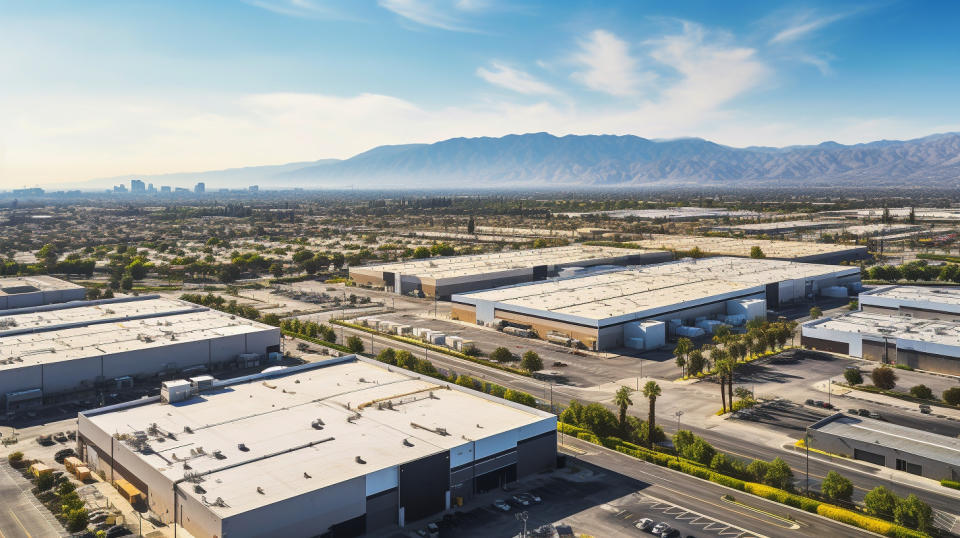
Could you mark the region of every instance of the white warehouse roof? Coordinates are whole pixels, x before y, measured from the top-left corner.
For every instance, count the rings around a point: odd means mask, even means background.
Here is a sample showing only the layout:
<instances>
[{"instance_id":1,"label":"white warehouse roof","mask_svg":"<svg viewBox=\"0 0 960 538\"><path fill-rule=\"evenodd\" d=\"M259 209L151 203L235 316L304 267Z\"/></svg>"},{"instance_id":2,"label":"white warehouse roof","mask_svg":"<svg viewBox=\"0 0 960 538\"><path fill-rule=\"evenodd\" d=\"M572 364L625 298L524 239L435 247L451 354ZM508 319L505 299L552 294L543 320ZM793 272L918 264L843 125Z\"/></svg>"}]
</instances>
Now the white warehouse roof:
<instances>
[{"instance_id":1,"label":"white warehouse roof","mask_svg":"<svg viewBox=\"0 0 960 538\"><path fill-rule=\"evenodd\" d=\"M829 254L837 254L850 251L862 251L866 254L866 247L807 242L702 236L663 235L654 235L650 238L634 242L642 247L653 249L665 249L679 251L688 251L697 247L706 254L749 257L753 246L759 246L767 258L784 259L794 259Z\"/></svg>"},{"instance_id":2,"label":"white warehouse roof","mask_svg":"<svg viewBox=\"0 0 960 538\"><path fill-rule=\"evenodd\" d=\"M178 486L181 492L204 504L221 519L457 447L524 427L555 429L555 416L439 381L369 360L349 356L287 369L268 376L263 375L218 383L199 398L171 404L148 403L82 413L95 427L124 439L138 431L146 433L150 450L135 452L136 457L174 483L192 473L204 474L198 493L189 481ZM225 506L211 504L219 497Z\"/></svg>"},{"instance_id":3,"label":"white warehouse roof","mask_svg":"<svg viewBox=\"0 0 960 538\"><path fill-rule=\"evenodd\" d=\"M36 276L8 277L0 278L0 296L35 292L83 289L83 286L45 275L40 275Z\"/></svg>"},{"instance_id":4,"label":"white warehouse roof","mask_svg":"<svg viewBox=\"0 0 960 538\"><path fill-rule=\"evenodd\" d=\"M651 252L647 250L576 244L567 246L528 250L508 251L475 255L432 258L395 263L351 268L351 272L362 274L379 274L385 272L390 272L427 278L436 279L485 274L544 265L559 265L574 264L588 261L642 255Z\"/></svg>"},{"instance_id":5,"label":"white warehouse roof","mask_svg":"<svg viewBox=\"0 0 960 538\"><path fill-rule=\"evenodd\" d=\"M880 339L887 337L906 341L927 342L955 348L960 345L960 323L928 319L887 315L856 311L837 316L810 321L803 324L804 329L814 329L868 335ZM960 354L960 348L954 351Z\"/></svg>"},{"instance_id":6,"label":"white warehouse roof","mask_svg":"<svg viewBox=\"0 0 960 538\"><path fill-rule=\"evenodd\" d=\"M568 321L598 326L622 322L622 317L646 317L659 314L668 309L690 307L710 302L762 293L766 284L789 280L858 274L858 268L763 259L716 257L659 264L518 285L471 293L454 295L451 301L466 304L494 303L496 307L518 312L536 314L548 313L559 319L569 315Z\"/></svg>"},{"instance_id":7,"label":"white warehouse roof","mask_svg":"<svg viewBox=\"0 0 960 538\"><path fill-rule=\"evenodd\" d=\"M894 285L879 287L860 293L860 304L870 304L879 306L898 307L902 306L912 308L940 311L960 312L960 288L941 288L921 286L905 286Z\"/></svg>"}]
</instances>

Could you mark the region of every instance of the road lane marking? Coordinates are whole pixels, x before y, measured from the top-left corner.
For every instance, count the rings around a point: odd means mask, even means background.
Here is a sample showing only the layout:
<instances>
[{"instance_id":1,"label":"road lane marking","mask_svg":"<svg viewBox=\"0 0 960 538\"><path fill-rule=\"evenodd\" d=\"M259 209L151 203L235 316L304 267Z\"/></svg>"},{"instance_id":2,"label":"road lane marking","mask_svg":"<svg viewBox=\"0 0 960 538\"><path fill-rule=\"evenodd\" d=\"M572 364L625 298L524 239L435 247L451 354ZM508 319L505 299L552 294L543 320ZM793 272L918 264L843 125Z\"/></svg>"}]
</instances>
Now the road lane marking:
<instances>
[{"instance_id":1,"label":"road lane marking","mask_svg":"<svg viewBox=\"0 0 960 538\"><path fill-rule=\"evenodd\" d=\"M14 510L8 510L9 513L27 536L27 538L32 538L32 536L28 531L26 528L13 511Z\"/></svg>"}]
</instances>

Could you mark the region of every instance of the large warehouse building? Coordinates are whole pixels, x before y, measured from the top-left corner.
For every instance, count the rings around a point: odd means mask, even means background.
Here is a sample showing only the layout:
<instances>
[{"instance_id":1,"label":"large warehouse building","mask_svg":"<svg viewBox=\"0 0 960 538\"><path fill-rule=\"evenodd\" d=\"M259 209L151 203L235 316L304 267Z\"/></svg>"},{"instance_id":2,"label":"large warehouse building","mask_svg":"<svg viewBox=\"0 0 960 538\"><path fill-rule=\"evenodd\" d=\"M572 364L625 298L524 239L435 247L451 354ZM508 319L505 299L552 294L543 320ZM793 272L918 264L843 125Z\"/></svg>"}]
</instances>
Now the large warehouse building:
<instances>
[{"instance_id":1,"label":"large warehouse building","mask_svg":"<svg viewBox=\"0 0 960 538\"><path fill-rule=\"evenodd\" d=\"M293 538L323 535L349 536L417 521L469 500L477 492L495 489L526 475L556 467L556 419L555 415L353 355L243 378L215 382L206 390L188 382L170 383L166 396L80 413L78 439L81 457L95 470L102 470L109 481L125 480L139 490L149 508L165 522L175 521L197 538L229 538L275 536Z\"/></svg>"},{"instance_id":2,"label":"large warehouse building","mask_svg":"<svg viewBox=\"0 0 960 538\"><path fill-rule=\"evenodd\" d=\"M960 288L939 288L920 286L907 286L893 285L878 287L861 292L859 296L859 304L862 311L867 312L892 315L909 316L916 318L935 319L951 321L960 321Z\"/></svg>"},{"instance_id":3,"label":"large warehouse building","mask_svg":"<svg viewBox=\"0 0 960 538\"><path fill-rule=\"evenodd\" d=\"M349 268L350 277L359 284L382 288L402 294L419 292L427 296L447 299L453 294L513 284L542 280L555 276L564 268L587 267L602 265L638 265L663 262L672 259L672 255L666 252L583 245L576 245L531 250L509 251L476 255L433 258L389 264Z\"/></svg>"},{"instance_id":4,"label":"large warehouse building","mask_svg":"<svg viewBox=\"0 0 960 538\"><path fill-rule=\"evenodd\" d=\"M52 277L42 275L38 276L12 277L0 278L0 310L15 309L57 303L84 300L86 292L85 287Z\"/></svg>"},{"instance_id":5,"label":"large warehouse building","mask_svg":"<svg viewBox=\"0 0 960 538\"><path fill-rule=\"evenodd\" d=\"M879 420L851 416L838 413L817 422L807 429L810 446L822 451L845 456L936 480L960 480L960 440Z\"/></svg>"},{"instance_id":6,"label":"large warehouse building","mask_svg":"<svg viewBox=\"0 0 960 538\"><path fill-rule=\"evenodd\" d=\"M654 235L646 239L633 242L642 247L650 249L663 249L681 252L689 252L696 247L706 255L750 257L753 247L760 247L766 258L799 262L833 264L867 258L869 254L866 246L831 244L791 241L699 236L665 235Z\"/></svg>"},{"instance_id":7,"label":"large warehouse building","mask_svg":"<svg viewBox=\"0 0 960 538\"><path fill-rule=\"evenodd\" d=\"M859 268L787 262L774 260L718 257L688 260L620 270L602 271L575 277L512 286L453 296L452 315L458 319L473 323L490 324L501 322L530 327L542 338L555 341L571 338L592 349L608 349L625 346L648 350L663 345L666 338L677 334L698 336L690 324L708 333L719 322L737 325L757 317L765 317L768 310L821 294L845 295L861 286Z\"/></svg>"},{"instance_id":8,"label":"large warehouse building","mask_svg":"<svg viewBox=\"0 0 960 538\"><path fill-rule=\"evenodd\" d=\"M0 313L0 398L8 411L41 404L59 394L90 388L103 383L121 385L160 374L168 374L195 367L212 367L235 361L256 362L271 352L279 352L280 329L181 301L151 295L10 310Z\"/></svg>"},{"instance_id":9,"label":"large warehouse building","mask_svg":"<svg viewBox=\"0 0 960 538\"><path fill-rule=\"evenodd\" d=\"M960 376L960 323L858 311L829 318L824 318L804 323L801 329L801 342L803 346L818 350L844 354L868 360L891 364L901 364L920 369Z\"/></svg>"}]
</instances>

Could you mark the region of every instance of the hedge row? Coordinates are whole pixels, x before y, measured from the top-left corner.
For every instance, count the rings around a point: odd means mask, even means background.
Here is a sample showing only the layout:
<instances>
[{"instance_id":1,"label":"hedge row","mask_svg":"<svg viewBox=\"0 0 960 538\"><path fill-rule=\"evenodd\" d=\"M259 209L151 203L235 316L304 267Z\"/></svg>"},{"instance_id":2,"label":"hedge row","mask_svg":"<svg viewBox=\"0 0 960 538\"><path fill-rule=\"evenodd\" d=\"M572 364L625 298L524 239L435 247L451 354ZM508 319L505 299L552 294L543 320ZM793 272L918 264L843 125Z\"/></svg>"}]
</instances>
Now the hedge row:
<instances>
[{"instance_id":1,"label":"hedge row","mask_svg":"<svg viewBox=\"0 0 960 538\"><path fill-rule=\"evenodd\" d=\"M495 362L477 358L448 348L427 343L417 339L384 333L361 325L346 322L338 320L330 320L330 323L340 325L397 341L414 345L434 351L489 367L528 377L532 375L525 370L508 367Z\"/></svg>"},{"instance_id":2,"label":"hedge row","mask_svg":"<svg viewBox=\"0 0 960 538\"><path fill-rule=\"evenodd\" d=\"M940 481L941 485L949 488L956 489L960 490L960 482L944 479Z\"/></svg>"},{"instance_id":3,"label":"hedge row","mask_svg":"<svg viewBox=\"0 0 960 538\"><path fill-rule=\"evenodd\" d=\"M922 538L927 536L926 534L916 531L879 519L862 515L856 512L828 504L821 504L816 511L819 515L872 532L886 536L896 538Z\"/></svg>"},{"instance_id":4,"label":"hedge row","mask_svg":"<svg viewBox=\"0 0 960 538\"><path fill-rule=\"evenodd\" d=\"M633 457L760 497L769 500L823 516L842 523L894 538L923 538L929 535L882 520L862 515L856 512L818 501L763 484L748 482L715 472L695 462L632 444L613 437L604 438L602 441L586 429L576 427L563 423L558 423L558 430L564 433L592 443L604 446Z\"/></svg>"}]
</instances>

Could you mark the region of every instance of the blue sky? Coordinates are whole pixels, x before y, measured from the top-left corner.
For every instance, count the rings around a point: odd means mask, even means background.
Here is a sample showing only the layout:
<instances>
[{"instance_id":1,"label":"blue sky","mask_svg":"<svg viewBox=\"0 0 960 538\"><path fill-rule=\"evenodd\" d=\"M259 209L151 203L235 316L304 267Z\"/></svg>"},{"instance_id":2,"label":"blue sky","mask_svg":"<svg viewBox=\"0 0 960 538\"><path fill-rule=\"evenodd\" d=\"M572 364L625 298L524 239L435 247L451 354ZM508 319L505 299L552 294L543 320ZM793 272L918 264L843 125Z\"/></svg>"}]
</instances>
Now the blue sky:
<instances>
[{"instance_id":1,"label":"blue sky","mask_svg":"<svg viewBox=\"0 0 960 538\"><path fill-rule=\"evenodd\" d=\"M398 0L96 1L0 1L0 189L125 174L189 171L349 156L378 145L543 131L559 134L631 134L651 138L698 136L733 146L813 144L828 140L850 143L886 138L910 138L960 129L958 2L769 2L664 1Z\"/></svg>"}]
</instances>

